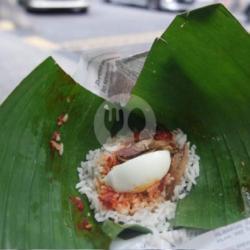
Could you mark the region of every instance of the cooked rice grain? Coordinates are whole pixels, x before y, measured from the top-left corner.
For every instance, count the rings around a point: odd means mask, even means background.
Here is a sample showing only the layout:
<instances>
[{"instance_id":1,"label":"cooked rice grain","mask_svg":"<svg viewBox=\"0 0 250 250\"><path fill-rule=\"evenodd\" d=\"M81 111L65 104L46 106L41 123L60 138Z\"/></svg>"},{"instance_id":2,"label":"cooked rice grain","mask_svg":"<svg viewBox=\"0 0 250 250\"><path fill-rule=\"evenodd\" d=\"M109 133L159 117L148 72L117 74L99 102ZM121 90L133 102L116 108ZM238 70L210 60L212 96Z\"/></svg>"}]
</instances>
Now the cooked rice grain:
<instances>
[{"instance_id":1,"label":"cooked rice grain","mask_svg":"<svg viewBox=\"0 0 250 250\"><path fill-rule=\"evenodd\" d=\"M180 184L175 187L171 201L164 201L158 204L156 208L152 211L152 207L147 207L141 208L132 215L121 214L116 211L113 211L105 209L98 198L98 194L94 180L100 175L98 166L102 155L107 152L104 147L89 152L86 157L87 161L81 162L81 167L78 169L80 181L76 186L80 193L85 194L88 198L90 202L90 207L95 211L95 219L100 222L110 219L118 223L118 222L128 224L137 224L149 228L156 233L163 233L169 230L170 226L169 220L173 219L175 217L176 205L178 200L185 198L190 191L192 186L196 184L196 179L199 175L199 156L195 154L196 148L194 145L190 147L188 164L184 175ZM172 132L175 136L176 143L182 148L187 141L187 136L179 129ZM116 138L118 143L124 141L124 138Z\"/></svg>"}]
</instances>

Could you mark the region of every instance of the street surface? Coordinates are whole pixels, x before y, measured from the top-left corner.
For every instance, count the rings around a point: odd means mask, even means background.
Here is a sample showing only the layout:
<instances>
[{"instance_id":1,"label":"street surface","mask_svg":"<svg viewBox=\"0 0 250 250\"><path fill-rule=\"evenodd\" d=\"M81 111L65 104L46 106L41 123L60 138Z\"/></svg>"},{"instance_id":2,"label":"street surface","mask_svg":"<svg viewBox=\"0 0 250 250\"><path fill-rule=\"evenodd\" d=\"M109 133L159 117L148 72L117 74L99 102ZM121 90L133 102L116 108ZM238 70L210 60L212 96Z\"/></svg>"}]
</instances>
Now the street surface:
<instances>
[{"instance_id":1,"label":"street surface","mask_svg":"<svg viewBox=\"0 0 250 250\"><path fill-rule=\"evenodd\" d=\"M164 31L175 15L166 12L162 12L133 7L110 4L105 3L101 0L93 0L88 14L64 12L26 13L22 8L14 6L15 17L12 12L9 18L16 22L15 25L22 31L18 34L24 34L28 43L48 49L57 49L63 47L67 47L67 49L79 50L90 49L101 49L109 47L120 47L137 44L150 44L157 35Z\"/></svg>"}]
</instances>

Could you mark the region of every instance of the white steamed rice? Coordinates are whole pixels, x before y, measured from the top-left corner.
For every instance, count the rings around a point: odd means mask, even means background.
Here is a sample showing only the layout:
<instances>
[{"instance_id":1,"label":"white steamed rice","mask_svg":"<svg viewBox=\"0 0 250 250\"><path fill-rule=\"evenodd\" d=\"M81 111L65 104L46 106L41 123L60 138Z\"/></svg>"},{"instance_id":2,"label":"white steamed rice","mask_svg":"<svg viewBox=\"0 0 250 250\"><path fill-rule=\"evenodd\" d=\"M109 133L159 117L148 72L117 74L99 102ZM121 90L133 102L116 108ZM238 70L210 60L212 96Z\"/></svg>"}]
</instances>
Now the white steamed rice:
<instances>
[{"instance_id":1,"label":"white steamed rice","mask_svg":"<svg viewBox=\"0 0 250 250\"><path fill-rule=\"evenodd\" d=\"M94 179L99 176L98 167L97 167L100 161L100 157L107 151L104 147L89 152L86 157L86 161L81 162L81 167L78 168L80 181L76 186L80 193L84 194L89 198L91 209L93 209L95 213L95 218L98 222L102 222L106 220L111 219L116 222L128 224L137 224L151 229L153 233L164 233L170 229L170 225L169 221L175 217L176 206L178 200L185 198L190 191L192 186L196 184L196 179L199 175L199 156L195 154L196 147L194 145L190 147L188 164L184 175L180 184L175 187L173 196L171 201L166 201L159 203L154 211L148 207L142 208L140 209L132 215L121 214L116 211L108 210L104 208L99 200L97 190L95 184ZM173 133L175 134L176 142L181 149L187 141L187 136L180 130L175 130ZM124 140L124 138L116 138L116 144Z\"/></svg>"}]
</instances>

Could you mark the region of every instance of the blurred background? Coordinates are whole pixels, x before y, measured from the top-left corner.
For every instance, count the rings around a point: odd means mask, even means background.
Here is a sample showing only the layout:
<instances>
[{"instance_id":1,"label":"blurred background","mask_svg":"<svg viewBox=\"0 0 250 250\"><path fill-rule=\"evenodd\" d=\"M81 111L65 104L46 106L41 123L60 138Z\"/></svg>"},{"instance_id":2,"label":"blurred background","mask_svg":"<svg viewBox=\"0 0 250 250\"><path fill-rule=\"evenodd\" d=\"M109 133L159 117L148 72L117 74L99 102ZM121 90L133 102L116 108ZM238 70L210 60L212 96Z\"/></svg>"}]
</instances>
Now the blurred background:
<instances>
[{"instance_id":1,"label":"blurred background","mask_svg":"<svg viewBox=\"0 0 250 250\"><path fill-rule=\"evenodd\" d=\"M211 0L0 0L0 92L0 103L27 74L39 63L49 55L52 55L68 73L73 74L79 61L80 56L86 52L107 51L115 51L125 56L145 51L149 49L154 39L158 36L165 30L177 13L178 13L209 4L220 2L227 6L245 27L248 31L250 27L249 21L250 19L250 0L223 0L219 1Z\"/></svg>"}]
</instances>

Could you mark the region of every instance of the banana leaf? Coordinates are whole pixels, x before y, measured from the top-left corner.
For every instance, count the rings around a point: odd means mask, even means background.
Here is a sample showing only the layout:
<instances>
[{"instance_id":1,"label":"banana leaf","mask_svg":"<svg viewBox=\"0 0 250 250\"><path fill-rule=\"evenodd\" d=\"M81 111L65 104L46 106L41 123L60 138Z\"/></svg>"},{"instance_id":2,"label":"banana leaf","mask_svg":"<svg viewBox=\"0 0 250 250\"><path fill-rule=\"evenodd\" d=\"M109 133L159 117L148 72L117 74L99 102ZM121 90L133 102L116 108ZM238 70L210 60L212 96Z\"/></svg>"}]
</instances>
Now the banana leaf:
<instances>
[{"instance_id":1,"label":"banana leaf","mask_svg":"<svg viewBox=\"0 0 250 250\"><path fill-rule=\"evenodd\" d=\"M159 123L170 129L181 128L187 133L190 141L197 145L197 150L201 158L201 173L197 186L186 199L179 203L175 225L209 229L235 221L249 215L248 193L249 189L249 140L248 99L250 95L249 78L250 60L247 55L250 49L248 34L223 6L217 5L202 9L177 17L166 32L153 45L133 93L144 98L153 108ZM0 244L0 248L69 248L93 249L102 248L107 249L111 240L125 228L108 222L103 225L95 222L86 197L81 197L84 207L81 212L71 200L79 195L75 188L78 179L76 169L88 151L100 146L94 136L93 123L95 112L103 100L84 89L63 72L50 57L36 69L23 81L0 107ZM50 138L56 130L60 131L64 149L62 157L50 148ZM68 121L58 128L57 118L62 114L68 114ZM81 223L86 217L93 227L90 231L81 229Z\"/></svg>"},{"instance_id":2,"label":"banana leaf","mask_svg":"<svg viewBox=\"0 0 250 250\"><path fill-rule=\"evenodd\" d=\"M145 99L154 109L158 123L170 129L180 128L187 134L190 141L197 146L197 152L201 158L200 167L200 175L197 185L188 197L179 202L174 226L180 226L210 229L228 224L249 216L250 206L250 120L249 116L250 104L250 38L248 33L232 15L221 5L213 5L177 16L165 33L155 41L148 56L141 74L134 89L133 93Z\"/></svg>"},{"instance_id":3,"label":"banana leaf","mask_svg":"<svg viewBox=\"0 0 250 250\"><path fill-rule=\"evenodd\" d=\"M53 60L49 58L30 74L17 88L2 105L0 109L0 163L0 248L5 249L17 248L22 249L39 249L46 248L57 249L87 248L91 249L100 248L107 249L111 239L102 232L100 225L93 220L93 215L87 216L90 211L87 200L83 198L84 206L83 212L78 211L72 203L72 197L80 196L75 188L78 178L76 169L89 150L100 146L95 137L92 124L96 110L103 100L84 89L63 72ZM52 153L50 146L50 139L56 130L60 131L64 149L62 157L56 152ZM92 231L80 230L78 225L86 217L93 226ZM68 122L58 128L57 119L63 113L68 115Z\"/></svg>"},{"instance_id":4,"label":"banana leaf","mask_svg":"<svg viewBox=\"0 0 250 250\"><path fill-rule=\"evenodd\" d=\"M124 231L136 233L150 233L150 229L145 228L135 225L121 225L108 221L102 224L95 221L87 199L79 194L75 187L78 180L77 168L90 150L101 146L96 138L93 125L96 112L104 100L86 90L78 84L60 68L52 58L48 58L40 65L25 79L21 83L0 107L0 164L0 249L7 249L88 249L108 249L111 240ZM61 141L63 145L63 155L51 148L50 142L55 132L60 132ZM60 126L58 118L68 114L68 121ZM85 220L92 226L91 230L86 230L82 225ZM112 134L117 128L111 124L109 129ZM76 202L79 197L81 200L80 204L81 210ZM101 125L98 130L105 129Z\"/></svg>"}]
</instances>

